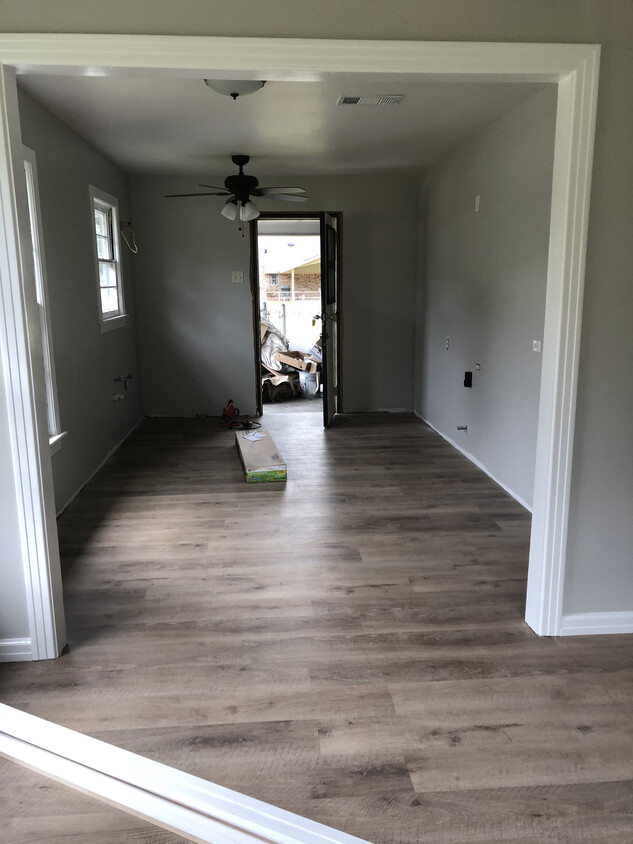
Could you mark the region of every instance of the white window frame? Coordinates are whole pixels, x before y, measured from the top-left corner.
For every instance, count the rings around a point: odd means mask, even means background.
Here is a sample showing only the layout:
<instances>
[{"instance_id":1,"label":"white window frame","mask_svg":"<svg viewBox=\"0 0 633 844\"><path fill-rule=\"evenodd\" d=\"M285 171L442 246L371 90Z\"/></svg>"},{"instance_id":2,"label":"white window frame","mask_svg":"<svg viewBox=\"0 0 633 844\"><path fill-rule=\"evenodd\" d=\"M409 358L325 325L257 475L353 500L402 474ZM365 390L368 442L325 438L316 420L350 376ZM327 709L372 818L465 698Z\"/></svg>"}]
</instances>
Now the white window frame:
<instances>
[{"instance_id":1,"label":"white window frame","mask_svg":"<svg viewBox=\"0 0 633 844\"><path fill-rule=\"evenodd\" d=\"M61 448L61 441L67 432L62 431L59 413L52 336L50 321L50 312L43 239L36 157L34 150L24 146L23 154L30 228L36 295L40 325L45 381L47 419L50 449L53 454Z\"/></svg>"},{"instance_id":2,"label":"white window frame","mask_svg":"<svg viewBox=\"0 0 633 844\"><path fill-rule=\"evenodd\" d=\"M99 322L102 333L127 325L127 317L124 294L122 276L119 224L118 202L117 198L90 184L89 189L91 213L91 219L93 250L95 265ZM95 210L106 210L111 216L111 235L112 257L109 262L114 268L116 276L116 286L119 305L117 311L103 312L102 305L100 274L100 264L105 260L99 258L97 247L97 234L95 224Z\"/></svg>"}]
</instances>

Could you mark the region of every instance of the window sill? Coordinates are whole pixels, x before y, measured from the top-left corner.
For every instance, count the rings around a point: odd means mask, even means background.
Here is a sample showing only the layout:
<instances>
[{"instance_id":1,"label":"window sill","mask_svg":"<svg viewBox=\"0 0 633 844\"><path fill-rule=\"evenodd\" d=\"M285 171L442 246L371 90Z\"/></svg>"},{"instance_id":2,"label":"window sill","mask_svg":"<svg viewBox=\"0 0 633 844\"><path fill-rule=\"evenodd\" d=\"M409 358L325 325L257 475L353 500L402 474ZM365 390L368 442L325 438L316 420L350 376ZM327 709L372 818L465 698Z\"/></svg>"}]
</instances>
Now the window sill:
<instances>
[{"instance_id":1,"label":"window sill","mask_svg":"<svg viewBox=\"0 0 633 844\"><path fill-rule=\"evenodd\" d=\"M49 438L49 444L51 456L57 452L61 450L61 442L64 437L67 436L68 432L64 431Z\"/></svg>"},{"instance_id":2,"label":"window sill","mask_svg":"<svg viewBox=\"0 0 633 844\"><path fill-rule=\"evenodd\" d=\"M100 328L102 334L119 328L126 327L128 323L128 315L126 314L100 320Z\"/></svg>"}]
</instances>

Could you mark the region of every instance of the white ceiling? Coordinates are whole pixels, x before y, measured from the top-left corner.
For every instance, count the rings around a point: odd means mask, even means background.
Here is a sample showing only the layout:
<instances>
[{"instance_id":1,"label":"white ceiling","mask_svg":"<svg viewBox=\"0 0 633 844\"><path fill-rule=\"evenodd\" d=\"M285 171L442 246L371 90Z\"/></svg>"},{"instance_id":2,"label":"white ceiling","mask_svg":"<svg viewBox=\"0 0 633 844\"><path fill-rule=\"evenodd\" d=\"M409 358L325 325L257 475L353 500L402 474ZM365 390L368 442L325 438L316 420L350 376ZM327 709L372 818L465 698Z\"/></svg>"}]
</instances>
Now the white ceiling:
<instances>
[{"instance_id":1,"label":"white ceiling","mask_svg":"<svg viewBox=\"0 0 633 844\"><path fill-rule=\"evenodd\" d=\"M231 153L248 153L253 159L246 172L261 174L346 174L421 170L448 149L453 148L543 87L539 84L499 82L434 82L408 75L331 74L314 81L269 81L260 92L234 100L210 90L202 79L170 77L152 78L137 74L130 76L95 76L26 75L18 80L25 90L130 174L191 174L233 172ZM337 106L339 95L364 95L405 94L403 104L392 106Z\"/></svg>"}]
</instances>

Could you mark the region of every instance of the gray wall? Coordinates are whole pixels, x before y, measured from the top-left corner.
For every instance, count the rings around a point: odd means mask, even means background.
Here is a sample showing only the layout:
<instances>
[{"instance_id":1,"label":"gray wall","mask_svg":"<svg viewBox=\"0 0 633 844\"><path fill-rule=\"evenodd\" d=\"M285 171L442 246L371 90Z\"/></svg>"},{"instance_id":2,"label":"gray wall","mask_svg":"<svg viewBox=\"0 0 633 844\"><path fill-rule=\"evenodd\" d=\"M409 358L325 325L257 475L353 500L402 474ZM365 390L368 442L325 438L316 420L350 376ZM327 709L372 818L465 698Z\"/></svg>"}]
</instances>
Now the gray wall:
<instances>
[{"instance_id":1,"label":"gray wall","mask_svg":"<svg viewBox=\"0 0 633 844\"><path fill-rule=\"evenodd\" d=\"M131 180L133 213L140 250L135 263L145 410L149 415L218 414L230 396L244 413L255 411L255 394L250 286L244 285L231 284L231 270L242 270L247 281L249 265L249 238L239 236L237 225L220 216L221 198L164 199L164 194L195 191L198 182L221 183L226 173L206 174L185 178L136 177ZM411 409L415 289L415 239L418 189L411 177L375 176L371 178L303 177L299 180L311 199L299 206L264 199L258 204L262 210L300 212L326 210L343 212L343 370L344 410L349 411ZM290 182L283 174L264 178L261 183L282 184Z\"/></svg>"},{"instance_id":2,"label":"gray wall","mask_svg":"<svg viewBox=\"0 0 633 844\"><path fill-rule=\"evenodd\" d=\"M541 355L532 351L532 339L542 340L545 303L556 103L556 88L552 85L534 96L434 165L424 181L424 198L427 224L422 234L426 257L419 315L420 339L417 352L416 410L430 424L472 456L524 503L532 504L540 382ZM472 390L462 386L466 369L474 374ZM475 211L475 196L480 195L480 212ZM456 430L466 424L468 431Z\"/></svg>"},{"instance_id":3,"label":"gray wall","mask_svg":"<svg viewBox=\"0 0 633 844\"><path fill-rule=\"evenodd\" d=\"M530 0L390 0L373 0L370 15L365 0L316 0L298 5L295 0L215 0L211 9L207 0L185 0L175 6L170 0L113 0L100 6L75 0L29 0L0 0L2 29L7 32L125 33L374 39L601 43L603 48L589 232L585 296L565 590L565 612L633 611L633 518L633 450L630 443L630 421L633 416L633 334L631 330L633 243L630 233L633 210L632 172L633 112L630 107L630 81L633 76L633 7L629 0Z\"/></svg>"},{"instance_id":4,"label":"gray wall","mask_svg":"<svg viewBox=\"0 0 633 844\"><path fill-rule=\"evenodd\" d=\"M23 140L36 154L58 398L62 430L68 431L61 448L52 458L56 504L58 512L87 480L107 455L121 440L142 415L138 380L131 382L126 401L114 403L110 396L121 389L112 379L130 372L138 379L139 373L134 323L134 291L131 255L122 243L122 254L126 307L132 316L131 325L101 334L98 318L98 304L92 241L93 225L88 189L91 184L117 197L121 220L128 218L127 179L115 166L29 96L21 92L19 98Z\"/></svg>"}]
</instances>

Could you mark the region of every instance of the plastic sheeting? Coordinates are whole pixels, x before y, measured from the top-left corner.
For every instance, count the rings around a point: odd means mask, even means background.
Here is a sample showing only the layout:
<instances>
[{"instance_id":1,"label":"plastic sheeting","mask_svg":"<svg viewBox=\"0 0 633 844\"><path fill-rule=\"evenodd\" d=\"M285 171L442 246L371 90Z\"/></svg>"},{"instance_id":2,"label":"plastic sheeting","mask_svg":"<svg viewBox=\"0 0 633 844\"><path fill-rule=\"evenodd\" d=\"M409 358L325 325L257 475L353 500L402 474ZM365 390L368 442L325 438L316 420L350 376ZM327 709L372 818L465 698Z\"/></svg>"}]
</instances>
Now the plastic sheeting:
<instances>
[{"instance_id":1,"label":"plastic sheeting","mask_svg":"<svg viewBox=\"0 0 633 844\"><path fill-rule=\"evenodd\" d=\"M289 348L289 342L279 329L263 317L260 321L261 325L266 327L267 331L264 340L261 345L261 362L269 371L278 372L284 368L282 363L276 360L274 354L280 351L287 351Z\"/></svg>"}]
</instances>

